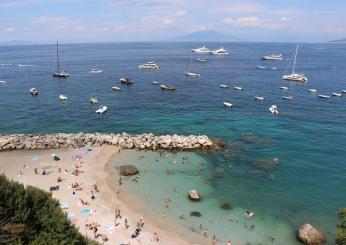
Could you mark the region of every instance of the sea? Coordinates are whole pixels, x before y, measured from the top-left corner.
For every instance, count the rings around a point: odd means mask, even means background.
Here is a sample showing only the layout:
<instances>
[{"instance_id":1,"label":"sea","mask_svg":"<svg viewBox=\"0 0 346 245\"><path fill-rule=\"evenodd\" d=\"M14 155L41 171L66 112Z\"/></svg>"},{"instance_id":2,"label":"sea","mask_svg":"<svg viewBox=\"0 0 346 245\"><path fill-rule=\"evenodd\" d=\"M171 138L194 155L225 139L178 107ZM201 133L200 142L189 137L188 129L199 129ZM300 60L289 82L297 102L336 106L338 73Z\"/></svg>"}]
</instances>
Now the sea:
<instances>
[{"instance_id":1,"label":"sea","mask_svg":"<svg viewBox=\"0 0 346 245\"><path fill-rule=\"evenodd\" d=\"M192 42L68 44L61 42L59 55L61 68L69 72L71 76L66 79L52 78L52 73L56 68L56 45L0 46L0 79L7 82L0 84L0 134L68 132L141 133L150 132L161 135L170 134L203 134L225 142L225 148L219 151L205 153L199 152L171 153L161 156L156 152L125 153L119 161L136 165L142 174L139 182L128 181L126 188L147 203L148 208L163 218L168 218L197 233L201 233L200 224L208 229L209 236L215 234L222 244L229 240L236 244L244 245L273 244L299 244L296 239L296 230L302 224L309 223L321 229L327 236L328 244L334 244L337 219L336 212L346 205L346 96L332 96L333 92L341 93L346 87L346 46L341 44L300 43L295 70L303 73L309 78L307 83L288 82L281 79L282 75L292 72L292 60L296 47L296 43L212 42L208 43ZM195 58L203 55L192 53L192 49L203 45L215 50L221 46L231 51L229 56L205 55L207 62L196 62ZM138 65L152 60L159 65L159 69L152 71L138 69ZM187 192L191 189L196 189L202 197L200 202L190 202L187 198ZM273 53L283 55L284 61L262 61L261 57ZM162 91L153 81L176 87L176 91ZM183 74L189 69L199 72L202 76L190 79ZM134 82L132 86L120 85L120 77L130 77ZM99 117L94 111L101 105L106 105L109 110ZM39 90L39 96L31 97L28 90L33 86ZM268 111L271 105L277 105L279 114L274 116ZM91 97L98 97L99 104L91 104L87 101ZM103 73L97 74L88 73L93 68L103 69ZM66 95L69 100L62 102L58 100L59 93ZM112 86L120 86L124 89L120 92L112 92ZM249 219L245 214L248 209L254 211L254 216ZM264 102L255 101L254 96L265 96ZM233 108L224 108L223 102L233 103ZM319 99L318 94L330 95L330 99ZM283 100L281 96L294 96L292 101ZM169 208L164 207L165 197L170 199ZM308 93L309 88L317 89L317 93ZM220 89L220 84L228 85L229 89ZM191 212L198 212L201 217L191 216ZM220 208L225 202L230 209ZM267 67L264 69L255 69L258 65ZM241 86L243 90L235 90L234 86ZM289 90L281 90L280 86L286 86Z\"/></svg>"}]
</instances>

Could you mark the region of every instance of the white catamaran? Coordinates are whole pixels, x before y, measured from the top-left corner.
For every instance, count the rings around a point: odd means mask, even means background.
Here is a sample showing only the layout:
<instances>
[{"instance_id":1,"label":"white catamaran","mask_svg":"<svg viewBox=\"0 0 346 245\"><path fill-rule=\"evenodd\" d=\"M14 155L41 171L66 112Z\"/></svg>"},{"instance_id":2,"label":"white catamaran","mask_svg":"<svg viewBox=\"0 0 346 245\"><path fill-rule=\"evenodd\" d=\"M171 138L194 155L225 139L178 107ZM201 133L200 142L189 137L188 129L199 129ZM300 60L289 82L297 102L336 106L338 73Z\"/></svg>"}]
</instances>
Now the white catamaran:
<instances>
[{"instance_id":1,"label":"white catamaran","mask_svg":"<svg viewBox=\"0 0 346 245\"><path fill-rule=\"evenodd\" d=\"M300 82L304 82L308 81L307 77L302 74L296 73L295 70L296 61L298 50L298 46L297 44L294 60L293 66L292 73L293 74L283 75L282 79L284 80Z\"/></svg>"},{"instance_id":2,"label":"white catamaran","mask_svg":"<svg viewBox=\"0 0 346 245\"><path fill-rule=\"evenodd\" d=\"M57 42L56 46L57 50L56 48L57 53L56 51L57 63L57 69L58 67L57 71L55 71L52 75L54 76L52 77L65 78L69 77L69 73L66 72L62 70L60 70L59 52L59 48L58 41Z\"/></svg>"}]
</instances>

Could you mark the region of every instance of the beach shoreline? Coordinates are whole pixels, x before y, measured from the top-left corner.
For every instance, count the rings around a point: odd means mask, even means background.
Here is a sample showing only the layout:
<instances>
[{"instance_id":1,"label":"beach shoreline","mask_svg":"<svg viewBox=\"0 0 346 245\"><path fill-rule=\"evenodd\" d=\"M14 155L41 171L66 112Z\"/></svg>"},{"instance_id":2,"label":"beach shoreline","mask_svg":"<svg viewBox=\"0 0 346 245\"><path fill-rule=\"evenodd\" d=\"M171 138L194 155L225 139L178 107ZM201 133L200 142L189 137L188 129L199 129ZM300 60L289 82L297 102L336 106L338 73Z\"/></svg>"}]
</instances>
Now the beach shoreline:
<instances>
[{"instance_id":1,"label":"beach shoreline","mask_svg":"<svg viewBox=\"0 0 346 245\"><path fill-rule=\"evenodd\" d=\"M110 146L90 147L49 150L21 150L5 152L0 152L0 172L5 174L9 178L27 185L31 185L49 191L50 187L59 185L59 191L52 191L52 196L68 207L64 209L72 223L78 227L81 233L93 239L94 233L84 225L97 221L99 237L95 240L101 241L102 235L106 235L109 244L113 243L136 244L151 244L155 238L154 232L159 238L158 244L180 244L184 245L195 244L206 244L206 242L187 229L167 220L163 222L150 213L141 202L120 188L120 193L116 193L119 187L117 170L113 167L121 148ZM136 222L144 218L144 226L137 238L130 238L136 227ZM71 174L72 169L75 164L80 164L80 173L76 176ZM83 190L74 192L69 186L73 183L79 183ZM120 210L122 217L115 220L115 210ZM124 220L127 219L128 229L125 228ZM93 188L93 184L97 185L98 193ZM58 156L61 160L55 161L54 156ZM62 177L62 182L57 182L58 177ZM81 200L90 204L82 205ZM97 196L93 201L91 195ZM35 168L39 173L35 174ZM44 169L46 174L42 175ZM76 156L80 157L77 161Z\"/></svg>"}]
</instances>

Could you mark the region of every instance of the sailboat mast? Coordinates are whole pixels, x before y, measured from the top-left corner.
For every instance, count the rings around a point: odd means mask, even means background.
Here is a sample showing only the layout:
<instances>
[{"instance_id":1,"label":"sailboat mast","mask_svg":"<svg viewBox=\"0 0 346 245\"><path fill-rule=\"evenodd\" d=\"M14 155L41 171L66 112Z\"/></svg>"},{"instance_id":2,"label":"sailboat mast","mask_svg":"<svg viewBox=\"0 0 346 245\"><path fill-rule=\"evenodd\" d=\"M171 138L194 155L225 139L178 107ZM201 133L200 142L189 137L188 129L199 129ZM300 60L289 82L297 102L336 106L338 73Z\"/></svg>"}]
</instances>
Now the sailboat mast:
<instances>
[{"instance_id":1,"label":"sailboat mast","mask_svg":"<svg viewBox=\"0 0 346 245\"><path fill-rule=\"evenodd\" d=\"M298 47L298 43L297 45L294 59L293 69L293 73L295 73L296 57L297 57Z\"/></svg>"},{"instance_id":2,"label":"sailboat mast","mask_svg":"<svg viewBox=\"0 0 346 245\"><path fill-rule=\"evenodd\" d=\"M60 71L60 66L59 57L59 53L58 40L57 42L57 54L56 52L57 59L58 71Z\"/></svg>"}]
</instances>

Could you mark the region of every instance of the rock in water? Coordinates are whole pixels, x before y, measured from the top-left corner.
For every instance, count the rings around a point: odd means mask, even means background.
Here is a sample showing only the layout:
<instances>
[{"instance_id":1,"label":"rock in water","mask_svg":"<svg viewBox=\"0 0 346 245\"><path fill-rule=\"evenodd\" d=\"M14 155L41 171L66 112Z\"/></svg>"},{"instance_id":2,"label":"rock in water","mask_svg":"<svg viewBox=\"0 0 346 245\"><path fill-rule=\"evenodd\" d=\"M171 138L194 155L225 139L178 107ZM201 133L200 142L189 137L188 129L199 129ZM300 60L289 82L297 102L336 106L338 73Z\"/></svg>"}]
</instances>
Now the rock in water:
<instances>
[{"instance_id":1,"label":"rock in water","mask_svg":"<svg viewBox=\"0 0 346 245\"><path fill-rule=\"evenodd\" d=\"M127 176L137 175L139 172L139 171L135 166L131 165L122 165L124 166L120 166L120 175Z\"/></svg>"},{"instance_id":2,"label":"rock in water","mask_svg":"<svg viewBox=\"0 0 346 245\"><path fill-rule=\"evenodd\" d=\"M227 202L223 204L219 207L222 209L228 210L232 210L233 208L232 204Z\"/></svg>"},{"instance_id":3,"label":"rock in water","mask_svg":"<svg viewBox=\"0 0 346 245\"><path fill-rule=\"evenodd\" d=\"M195 201L199 201L200 199L200 197L197 191L195 190L190 190L188 194L189 194L189 196L190 200Z\"/></svg>"},{"instance_id":4,"label":"rock in water","mask_svg":"<svg viewBox=\"0 0 346 245\"><path fill-rule=\"evenodd\" d=\"M320 245L325 244L326 240L324 235L321 231L310 224L305 224L301 226L298 231L298 239L307 245Z\"/></svg>"},{"instance_id":5,"label":"rock in water","mask_svg":"<svg viewBox=\"0 0 346 245\"><path fill-rule=\"evenodd\" d=\"M201 217L202 215L200 212L196 211L192 211L190 214L190 216L197 217Z\"/></svg>"}]
</instances>

